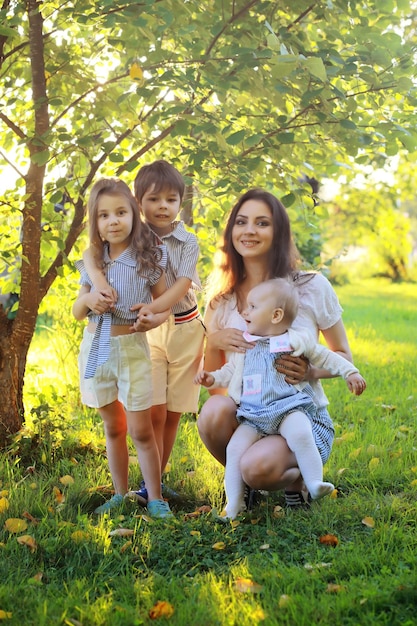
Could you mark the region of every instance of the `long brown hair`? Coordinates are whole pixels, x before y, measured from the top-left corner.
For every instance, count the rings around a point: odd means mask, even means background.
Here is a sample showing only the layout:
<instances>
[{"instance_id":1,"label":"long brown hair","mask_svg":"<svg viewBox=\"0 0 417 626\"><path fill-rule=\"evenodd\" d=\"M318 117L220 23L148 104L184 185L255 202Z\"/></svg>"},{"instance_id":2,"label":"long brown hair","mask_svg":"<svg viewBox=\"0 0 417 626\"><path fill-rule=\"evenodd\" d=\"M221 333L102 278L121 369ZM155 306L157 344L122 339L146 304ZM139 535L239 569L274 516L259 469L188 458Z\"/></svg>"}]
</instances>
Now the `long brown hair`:
<instances>
[{"instance_id":1,"label":"long brown hair","mask_svg":"<svg viewBox=\"0 0 417 626\"><path fill-rule=\"evenodd\" d=\"M273 241L269 252L267 261L270 278L289 277L295 272L299 257L298 252L293 241L289 218L286 210L282 203L271 193L258 187L249 190L241 196L231 210L227 222L223 237L223 242L220 248L222 258L214 271L215 279L213 275L211 291L216 287L217 297L230 295L238 289L245 277L245 269L242 256L235 250L232 240L233 228L238 214L243 204L249 200L256 200L264 202L269 208L272 216L273 236Z\"/></svg>"},{"instance_id":2,"label":"long brown hair","mask_svg":"<svg viewBox=\"0 0 417 626\"><path fill-rule=\"evenodd\" d=\"M89 231L90 242L94 252L94 257L101 268L103 267L104 251L104 243L99 233L97 215L99 199L104 195L120 195L127 199L132 210L133 216L130 244L135 251L138 267L138 273L145 275L154 271L160 272L162 276L162 270L158 264L162 256L162 251L153 244L153 236L147 224L142 221L137 203L127 184L121 180L116 178L104 178L97 181L93 186L91 190L87 205L88 209Z\"/></svg>"}]
</instances>

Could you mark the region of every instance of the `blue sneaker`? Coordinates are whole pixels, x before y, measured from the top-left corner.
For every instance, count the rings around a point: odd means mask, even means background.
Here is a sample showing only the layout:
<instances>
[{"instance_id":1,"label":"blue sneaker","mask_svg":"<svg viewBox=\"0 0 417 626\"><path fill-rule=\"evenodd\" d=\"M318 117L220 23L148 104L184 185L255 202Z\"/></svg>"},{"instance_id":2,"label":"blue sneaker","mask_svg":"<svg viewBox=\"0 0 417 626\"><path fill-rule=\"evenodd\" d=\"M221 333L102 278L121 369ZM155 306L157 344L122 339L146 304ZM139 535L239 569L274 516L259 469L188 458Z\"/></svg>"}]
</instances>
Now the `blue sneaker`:
<instances>
[{"instance_id":1,"label":"blue sneaker","mask_svg":"<svg viewBox=\"0 0 417 626\"><path fill-rule=\"evenodd\" d=\"M138 498L138 499L142 499L146 501L147 503L148 497L148 493L145 484L146 483L142 480L140 484L140 486L139 490L130 493L134 493Z\"/></svg>"},{"instance_id":2,"label":"blue sneaker","mask_svg":"<svg viewBox=\"0 0 417 626\"><path fill-rule=\"evenodd\" d=\"M172 511L170 509L169 505L166 501L157 499L150 501L147 505L147 509L149 513L152 518L157 518L161 519L166 518L174 518Z\"/></svg>"},{"instance_id":3,"label":"blue sneaker","mask_svg":"<svg viewBox=\"0 0 417 626\"><path fill-rule=\"evenodd\" d=\"M124 499L121 494L115 494L108 501L101 505L97 507L94 511L94 513L99 515L107 513L114 509L118 507L122 504Z\"/></svg>"}]
</instances>

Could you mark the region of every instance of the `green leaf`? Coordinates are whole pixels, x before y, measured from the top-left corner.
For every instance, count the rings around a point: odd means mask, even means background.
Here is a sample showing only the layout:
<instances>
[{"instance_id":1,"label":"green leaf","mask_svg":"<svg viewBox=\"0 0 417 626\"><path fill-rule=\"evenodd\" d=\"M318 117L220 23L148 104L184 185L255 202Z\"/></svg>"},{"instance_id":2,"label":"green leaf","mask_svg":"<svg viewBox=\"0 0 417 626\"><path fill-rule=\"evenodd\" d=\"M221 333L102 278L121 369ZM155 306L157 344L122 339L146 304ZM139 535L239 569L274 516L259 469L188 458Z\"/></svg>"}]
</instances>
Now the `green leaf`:
<instances>
[{"instance_id":1,"label":"green leaf","mask_svg":"<svg viewBox=\"0 0 417 626\"><path fill-rule=\"evenodd\" d=\"M243 141L247 132L246 130L241 130L234 133L233 133L226 138L226 143L230 145L236 145Z\"/></svg>"},{"instance_id":2,"label":"green leaf","mask_svg":"<svg viewBox=\"0 0 417 626\"><path fill-rule=\"evenodd\" d=\"M310 73L312 75L320 80L324 82L327 80L327 76L326 69L322 60L320 57L310 57L302 60L302 64Z\"/></svg>"}]
</instances>

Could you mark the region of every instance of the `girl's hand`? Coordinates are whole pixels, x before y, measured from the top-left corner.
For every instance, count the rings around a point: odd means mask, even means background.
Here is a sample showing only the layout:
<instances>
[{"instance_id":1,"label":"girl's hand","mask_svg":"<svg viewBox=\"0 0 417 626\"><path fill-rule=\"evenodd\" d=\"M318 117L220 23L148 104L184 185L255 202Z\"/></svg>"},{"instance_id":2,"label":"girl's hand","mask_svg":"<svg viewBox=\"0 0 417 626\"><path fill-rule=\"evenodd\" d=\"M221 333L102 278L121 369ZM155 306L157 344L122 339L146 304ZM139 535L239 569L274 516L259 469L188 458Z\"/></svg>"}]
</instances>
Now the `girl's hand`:
<instances>
[{"instance_id":1,"label":"girl's hand","mask_svg":"<svg viewBox=\"0 0 417 626\"><path fill-rule=\"evenodd\" d=\"M298 384L298 383L311 380L311 367L309 361L304 357L295 357L289 354L280 357L275 360L275 367L278 372L285 375L285 381L290 384Z\"/></svg>"},{"instance_id":2,"label":"girl's hand","mask_svg":"<svg viewBox=\"0 0 417 626\"><path fill-rule=\"evenodd\" d=\"M366 388L366 382L363 378L359 373L353 373L347 377L346 382L348 387L350 391L356 395L361 395Z\"/></svg>"},{"instance_id":3,"label":"girl's hand","mask_svg":"<svg viewBox=\"0 0 417 626\"><path fill-rule=\"evenodd\" d=\"M231 328L226 328L210 334L207 339L208 342L211 348L226 351L245 353L247 349L252 349L255 344L247 342L243 338L243 332L239 330Z\"/></svg>"},{"instance_id":4,"label":"girl's hand","mask_svg":"<svg viewBox=\"0 0 417 626\"><path fill-rule=\"evenodd\" d=\"M214 382L214 377L208 372L204 370L202 370L196 375L194 379L194 383L198 385L202 385L206 387L210 387Z\"/></svg>"}]
</instances>

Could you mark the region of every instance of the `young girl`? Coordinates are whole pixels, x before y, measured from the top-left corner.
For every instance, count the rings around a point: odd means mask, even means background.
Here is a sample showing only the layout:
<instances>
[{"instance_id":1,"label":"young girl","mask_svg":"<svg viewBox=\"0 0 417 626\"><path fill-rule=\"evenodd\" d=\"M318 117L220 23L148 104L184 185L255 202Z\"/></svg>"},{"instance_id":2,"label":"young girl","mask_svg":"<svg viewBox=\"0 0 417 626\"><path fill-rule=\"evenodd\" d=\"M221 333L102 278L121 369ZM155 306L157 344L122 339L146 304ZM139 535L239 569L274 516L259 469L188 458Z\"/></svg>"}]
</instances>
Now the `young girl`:
<instances>
[{"instance_id":1,"label":"young girl","mask_svg":"<svg viewBox=\"0 0 417 626\"><path fill-rule=\"evenodd\" d=\"M254 349L243 353L235 352L221 369L211 372L203 370L196 376L195 382L210 388L228 386L229 396L236 402L238 426L227 445L226 457L225 484L227 503L223 519L233 518L246 508L244 500L244 484L240 471L240 459L246 450L265 435L281 435L294 455L306 486L312 499L318 499L333 491L334 485L323 481L323 468L320 453L326 433L317 414L316 406L307 392L306 383L293 385L286 381L284 375L277 372L275 363L283 354L305 355L314 366L324 368L334 375L343 375L351 392L360 395L366 387L366 383L355 366L340 355L317 343L314 337L306 330L294 330L291 326L298 312L298 293L294 284L283 278L277 278L261 283L248 293L247 305L242 314L248 329L243 335L244 339L254 345Z\"/></svg>"},{"instance_id":2,"label":"young girl","mask_svg":"<svg viewBox=\"0 0 417 626\"><path fill-rule=\"evenodd\" d=\"M94 511L99 514L107 512L121 504L128 490L128 450L126 436L130 434L137 452L143 476L146 481L149 496L147 506L150 516L159 518L172 516L169 506L162 498L160 460L152 426L150 409L152 401L151 366L146 335L143 331L152 314L147 312L148 319L137 319L137 313L131 311L131 307L139 302L150 302L164 292L166 287L163 267L166 263L166 253L162 248L154 247L148 227L141 222L136 202L127 185L118 179L102 179L93 186L88 204L90 243L97 250L101 250L103 267L109 283L118 291L118 301L114 305L109 297L95 290L82 262L76 264L81 274L81 288L77 299L73 306L73 314L77 320L88 318L80 350L79 361L82 401L87 405L98 409L104 423L108 461L116 495Z\"/></svg>"}]
</instances>

